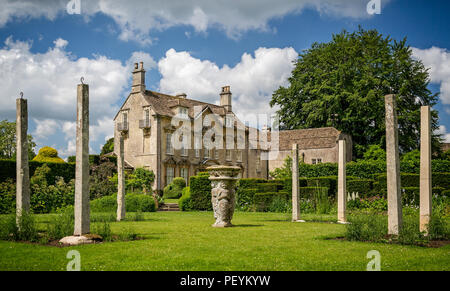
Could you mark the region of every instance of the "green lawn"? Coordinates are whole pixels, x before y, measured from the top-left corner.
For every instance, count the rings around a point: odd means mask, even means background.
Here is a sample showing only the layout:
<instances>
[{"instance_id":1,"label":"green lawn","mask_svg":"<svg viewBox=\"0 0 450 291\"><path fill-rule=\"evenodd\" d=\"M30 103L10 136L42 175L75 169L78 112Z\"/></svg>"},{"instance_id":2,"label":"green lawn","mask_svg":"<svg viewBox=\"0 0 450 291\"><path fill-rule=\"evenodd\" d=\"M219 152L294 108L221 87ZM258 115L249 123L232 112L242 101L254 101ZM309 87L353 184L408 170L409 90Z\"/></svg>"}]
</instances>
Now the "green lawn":
<instances>
[{"instance_id":1,"label":"green lawn","mask_svg":"<svg viewBox=\"0 0 450 291\"><path fill-rule=\"evenodd\" d=\"M61 248L48 246L0 241L0 270L65 270L68 262L66 255L69 250L76 249L81 253L81 270L365 270L369 260L365 257L369 250L378 250L381 255L381 270L450 270L450 245L437 249L409 246L326 240L325 237L343 236L345 225L317 222L291 223L289 214L236 212L233 221L236 227L223 229L212 228L213 218L212 212L158 212L145 214L145 221L111 223L112 232L116 232L131 226L145 239L131 242L117 242ZM334 216L304 215L305 219L312 220L334 219ZM49 215L39 215L39 221L45 221Z\"/></svg>"}]
</instances>

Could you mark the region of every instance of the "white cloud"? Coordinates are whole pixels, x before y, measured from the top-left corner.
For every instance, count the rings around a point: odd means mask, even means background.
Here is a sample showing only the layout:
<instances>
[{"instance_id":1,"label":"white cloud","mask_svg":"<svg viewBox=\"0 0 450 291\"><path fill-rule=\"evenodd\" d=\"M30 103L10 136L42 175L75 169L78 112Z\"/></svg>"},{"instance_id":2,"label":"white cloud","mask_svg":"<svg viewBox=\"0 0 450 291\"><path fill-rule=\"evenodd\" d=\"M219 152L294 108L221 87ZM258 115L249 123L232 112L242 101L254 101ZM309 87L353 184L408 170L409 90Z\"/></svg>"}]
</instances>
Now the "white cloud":
<instances>
[{"instance_id":1,"label":"white cloud","mask_svg":"<svg viewBox=\"0 0 450 291\"><path fill-rule=\"evenodd\" d=\"M430 72L431 82L434 83L440 84L440 99L444 105L450 105L450 52L444 48L432 47L428 49L424 49L412 48L413 52L413 56L420 60L424 63L425 67L430 68Z\"/></svg>"},{"instance_id":2,"label":"white cloud","mask_svg":"<svg viewBox=\"0 0 450 291\"><path fill-rule=\"evenodd\" d=\"M173 48L167 51L165 57L159 61L158 67L162 77L160 83L160 90L165 93L174 94L182 92L187 93L188 98L196 99L215 104L219 102L220 87L230 84L233 95L233 110L242 119L250 113L256 114L274 113L276 108L270 108L269 104L273 91L279 87L287 84L287 80L294 66L294 62L299 54L292 48L259 48L254 52L254 56L246 53L242 55L240 62L233 67L225 65L221 68L211 61L194 58L187 52L176 52Z\"/></svg>"},{"instance_id":3,"label":"white cloud","mask_svg":"<svg viewBox=\"0 0 450 291\"><path fill-rule=\"evenodd\" d=\"M444 142L449 143L450 143L450 133L447 133L447 131L446 126L442 125L440 125L438 130L436 132L437 134L441 134L444 141Z\"/></svg>"},{"instance_id":4,"label":"white cloud","mask_svg":"<svg viewBox=\"0 0 450 291\"><path fill-rule=\"evenodd\" d=\"M41 53L30 52L31 42L14 41L10 36L5 42L5 46L0 49L0 88L2 88L0 100L0 116L6 116L12 119L15 114L15 100L19 95L20 90L24 92L24 98L28 99L28 112L30 119L37 125L32 133L35 137L39 146L48 145L48 138L56 134L58 130L62 130L66 142L70 142L67 149L59 149L63 156L67 153L73 153L73 140L75 136L76 102L76 89L82 75L86 83L90 85L90 109L91 141L95 143L103 142L101 138L110 137L113 131L112 120L118 109L120 100L127 94L131 75L131 69L119 60L115 60L102 56L95 56L91 58L77 58L65 50L68 43L65 39L58 39L54 41L54 47L49 48L47 52ZM140 59L154 67L156 63L148 54L141 52L132 53L131 59Z\"/></svg>"},{"instance_id":5,"label":"white cloud","mask_svg":"<svg viewBox=\"0 0 450 291\"><path fill-rule=\"evenodd\" d=\"M240 1L220 0L216 1L204 0L130 0L126 1L120 0L93 0L91 1L82 1L81 14L87 18L98 13L104 14L112 18L120 28L119 38L126 41L133 40L146 44L152 43L151 31L160 31L171 27L184 25L193 27L198 32L205 32L208 28L217 27L223 30L230 37L239 37L241 33L250 30L270 31L268 24L270 20L282 17L289 14L300 13L305 9L313 9L324 15L330 15L336 17L357 19L370 17L366 10L368 0L280 0L275 2L271 0L252 0ZM67 0L46 0L42 1L26 0L14 1L0 0L0 26L4 25L15 18L23 19L43 17L54 19L58 16L66 13ZM384 8L392 0L383 0Z\"/></svg>"},{"instance_id":6,"label":"white cloud","mask_svg":"<svg viewBox=\"0 0 450 291\"><path fill-rule=\"evenodd\" d=\"M35 123L36 123L36 127L33 133L33 136L37 139L35 140L39 143L55 133L60 127L60 125L56 120L52 119L44 119L40 120L38 119L34 119Z\"/></svg>"}]
</instances>

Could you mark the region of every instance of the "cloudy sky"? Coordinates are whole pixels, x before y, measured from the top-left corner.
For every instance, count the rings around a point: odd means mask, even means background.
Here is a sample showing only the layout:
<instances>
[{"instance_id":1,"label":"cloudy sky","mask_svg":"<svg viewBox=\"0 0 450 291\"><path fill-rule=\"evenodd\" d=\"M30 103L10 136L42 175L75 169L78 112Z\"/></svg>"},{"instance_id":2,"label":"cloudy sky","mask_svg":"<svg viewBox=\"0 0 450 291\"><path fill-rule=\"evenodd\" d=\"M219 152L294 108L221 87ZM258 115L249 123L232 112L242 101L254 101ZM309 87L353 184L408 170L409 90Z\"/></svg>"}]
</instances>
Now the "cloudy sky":
<instances>
[{"instance_id":1,"label":"cloudy sky","mask_svg":"<svg viewBox=\"0 0 450 291\"><path fill-rule=\"evenodd\" d=\"M430 70L431 76L430 90L441 93L439 103L435 108L440 112L440 131L450 143L450 17L450 1L390 0L371 0L381 3L381 14L369 14L367 8L368 0L129 0L41 0L0 0L0 119L15 120L15 100L22 90L29 103L30 131L39 147L54 146L64 158L75 153L75 123L76 87L82 75L90 87L91 153L99 153L102 145L113 133L112 119L130 90L132 63L142 60L147 71L146 88L172 94L184 92L191 98L217 104L221 85L230 85L233 93L233 109L241 116L275 111L268 104L275 89L286 84L298 53L310 47L313 42L329 42L333 33L356 30L360 24L365 30L374 28L396 39L407 37L416 58L421 59Z\"/></svg>"}]
</instances>

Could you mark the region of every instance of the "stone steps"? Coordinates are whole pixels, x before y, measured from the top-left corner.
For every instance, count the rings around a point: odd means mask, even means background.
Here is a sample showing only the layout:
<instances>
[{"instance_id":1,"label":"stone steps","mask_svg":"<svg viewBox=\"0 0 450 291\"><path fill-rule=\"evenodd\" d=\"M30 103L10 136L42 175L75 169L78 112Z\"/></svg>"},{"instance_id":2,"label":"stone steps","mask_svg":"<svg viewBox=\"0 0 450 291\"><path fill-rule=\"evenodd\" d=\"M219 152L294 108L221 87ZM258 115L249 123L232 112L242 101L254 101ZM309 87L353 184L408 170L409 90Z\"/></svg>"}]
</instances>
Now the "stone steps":
<instances>
[{"instance_id":1,"label":"stone steps","mask_svg":"<svg viewBox=\"0 0 450 291\"><path fill-rule=\"evenodd\" d=\"M166 203L162 204L159 208L158 211L180 211L179 206L177 203Z\"/></svg>"}]
</instances>

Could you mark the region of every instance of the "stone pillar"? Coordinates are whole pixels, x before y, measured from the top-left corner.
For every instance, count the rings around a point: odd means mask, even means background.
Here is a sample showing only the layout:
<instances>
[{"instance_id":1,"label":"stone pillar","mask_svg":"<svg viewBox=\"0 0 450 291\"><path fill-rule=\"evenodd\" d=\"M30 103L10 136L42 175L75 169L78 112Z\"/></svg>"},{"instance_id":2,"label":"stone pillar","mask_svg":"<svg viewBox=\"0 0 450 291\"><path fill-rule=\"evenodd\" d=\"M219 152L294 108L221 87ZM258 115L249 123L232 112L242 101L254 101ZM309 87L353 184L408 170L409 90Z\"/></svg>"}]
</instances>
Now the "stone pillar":
<instances>
[{"instance_id":1,"label":"stone pillar","mask_svg":"<svg viewBox=\"0 0 450 291\"><path fill-rule=\"evenodd\" d=\"M118 153L117 160L118 182L117 205L117 221L121 221L121 220L125 219L125 184L124 161L124 140L123 136L119 132L119 148L117 152Z\"/></svg>"},{"instance_id":2,"label":"stone pillar","mask_svg":"<svg viewBox=\"0 0 450 291\"><path fill-rule=\"evenodd\" d=\"M346 216L346 200L347 202L346 195L346 140L339 140L338 145L339 156L338 159L338 223L347 223Z\"/></svg>"},{"instance_id":3,"label":"stone pillar","mask_svg":"<svg viewBox=\"0 0 450 291\"><path fill-rule=\"evenodd\" d=\"M292 221L298 221L300 218L300 203L299 198L300 194L299 183L299 173L298 148L298 144L293 144L292 149Z\"/></svg>"},{"instance_id":4,"label":"stone pillar","mask_svg":"<svg viewBox=\"0 0 450 291\"><path fill-rule=\"evenodd\" d=\"M432 212L432 204L431 161L431 123L430 106L421 106L421 134L420 138L421 142L420 149L420 231L428 233L428 224L429 224Z\"/></svg>"},{"instance_id":5,"label":"stone pillar","mask_svg":"<svg viewBox=\"0 0 450 291\"><path fill-rule=\"evenodd\" d=\"M385 95L385 106L386 114L385 118L386 126L386 149L387 183L388 214L388 234L398 235L402 225L402 212L401 193L400 170L398 138L398 126L397 119L395 95Z\"/></svg>"},{"instance_id":6,"label":"stone pillar","mask_svg":"<svg viewBox=\"0 0 450 291\"><path fill-rule=\"evenodd\" d=\"M16 101L16 214L18 218L23 212L28 212L30 209L30 185L29 174L28 151L28 145L27 134L28 124L27 101L26 99L18 98Z\"/></svg>"},{"instance_id":7,"label":"stone pillar","mask_svg":"<svg viewBox=\"0 0 450 291\"><path fill-rule=\"evenodd\" d=\"M86 84L79 84L77 88L77 113L76 136L76 152L75 195L75 220L74 235L77 236L90 233L90 210L89 187L89 86Z\"/></svg>"},{"instance_id":8,"label":"stone pillar","mask_svg":"<svg viewBox=\"0 0 450 291\"><path fill-rule=\"evenodd\" d=\"M235 207L235 198L236 184L241 168L236 166L214 166L206 168L209 173L212 187L211 193L212 197L212 204L214 212L215 223L211 226L216 227L228 227L232 226L231 222Z\"/></svg>"}]
</instances>

